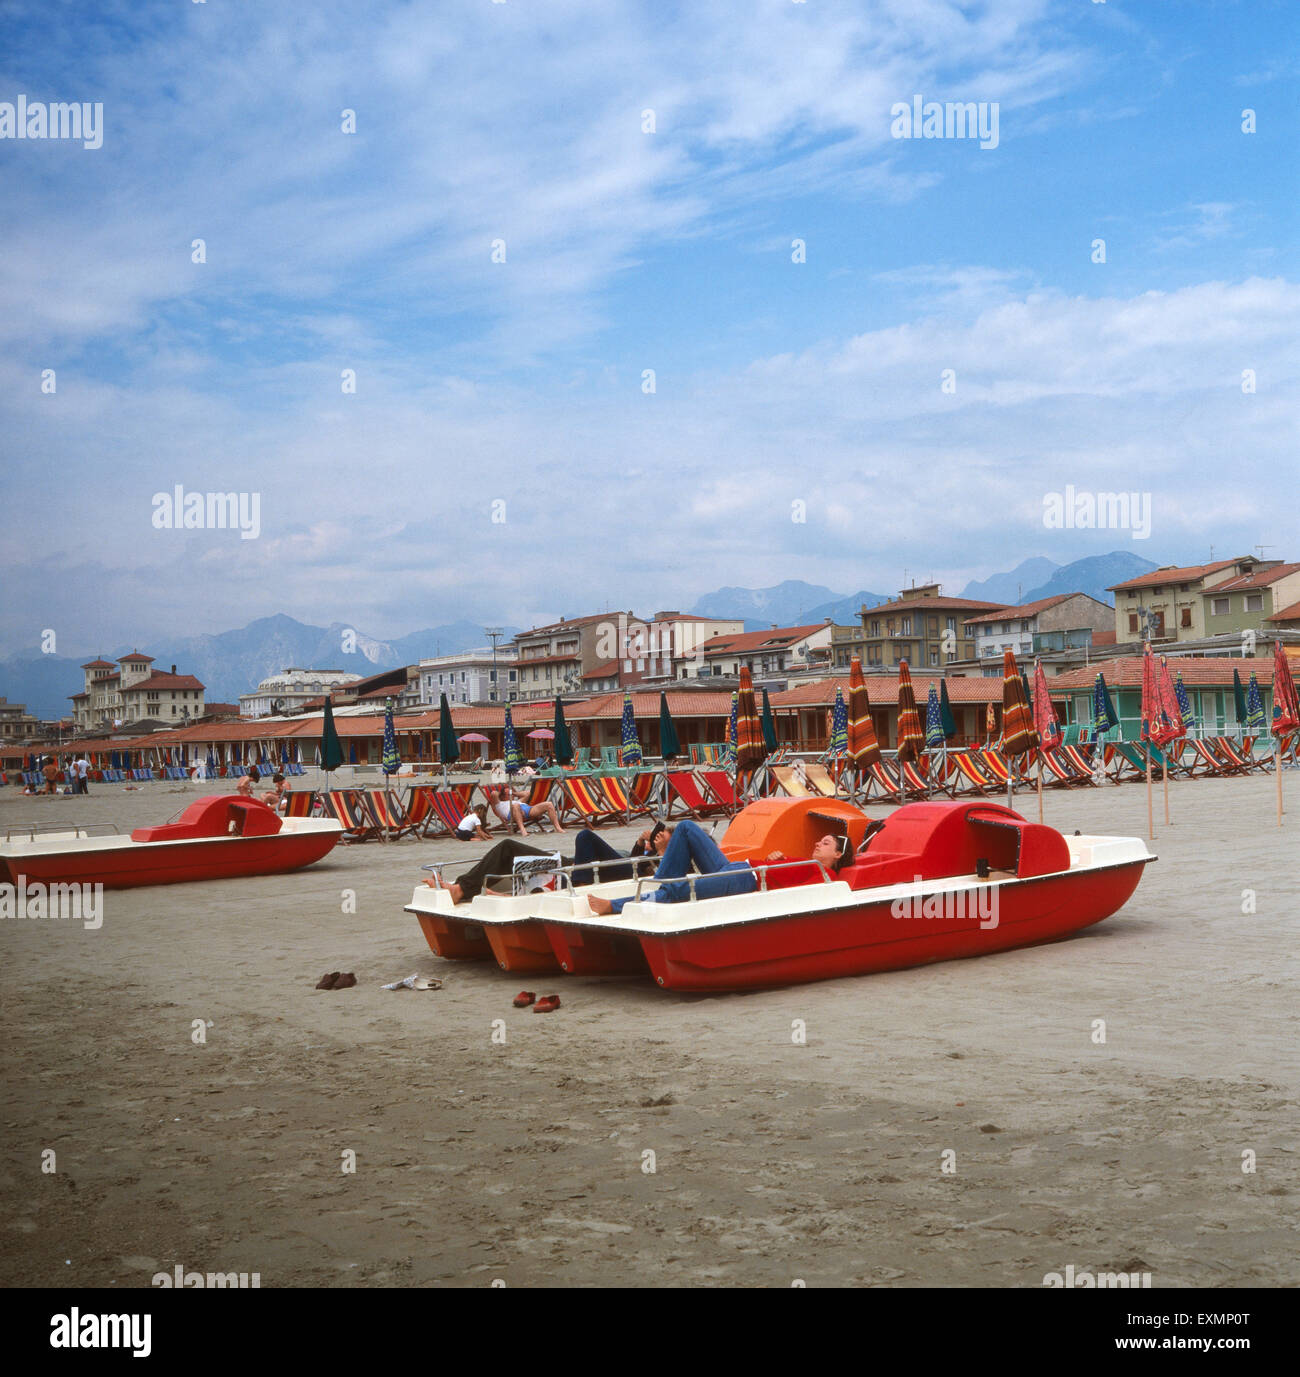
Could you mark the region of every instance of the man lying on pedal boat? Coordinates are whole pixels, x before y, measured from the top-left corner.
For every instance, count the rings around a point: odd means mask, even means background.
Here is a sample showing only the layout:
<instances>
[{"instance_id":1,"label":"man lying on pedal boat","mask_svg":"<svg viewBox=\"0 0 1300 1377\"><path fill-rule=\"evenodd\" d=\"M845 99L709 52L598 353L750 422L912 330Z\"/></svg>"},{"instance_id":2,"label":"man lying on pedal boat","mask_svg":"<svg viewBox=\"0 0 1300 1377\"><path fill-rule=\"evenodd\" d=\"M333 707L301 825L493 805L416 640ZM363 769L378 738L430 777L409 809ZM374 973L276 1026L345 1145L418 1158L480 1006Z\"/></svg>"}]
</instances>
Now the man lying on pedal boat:
<instances>
[{"instance_id":1,"label":"man lying on pedal boat","mask_svg":"<svg viewBox=\"0 0 1300 1377\"><path fill-rule=\"evenodd\" d=\"M595 882L634 878L639 874L650 874L650 860L635 865L635 858L664 855L675 829L671 824L657 823L639 835L627 859L592 829L583 829L576 834L574 858L560 857L560 867L577 866L572 875L572 886L581 887ZM471 902L491 879L509 875L515 859L528 856L550 856L554 854L508 837L490 848L473 867L446 885L437 874L425 880L428 887L446 890L455 905ZM580 868L600 861L594 872ZM628 861L623 865L608 865L612 861Z\"/></svg>"},{"instance_id":2,"label":"man lying on pedal boat","mask_svg":"<svg viewBox=\"0 0 1300 1377\"><path fill-rule=\"evenodd\" d=\"M753 892L759 884L749 861L730 861L705 830L693 821L684 821L676 827L655 874L656 879L670 881L651 892L642 894L637 902L673 903L686 901L691 897L690 884L685 878L693 864L702 877L694 885L695 899L707 899ZM846 835L826 834L816 843L809 858L820 865L823 878L834 879L840 869L854 860L853 846ZM619 914L630 898L610 900L592 894L587 900L593 915ZM791 859L775 850L766 857L766 863L777 864Z\"/></svg>"}]
</instances>

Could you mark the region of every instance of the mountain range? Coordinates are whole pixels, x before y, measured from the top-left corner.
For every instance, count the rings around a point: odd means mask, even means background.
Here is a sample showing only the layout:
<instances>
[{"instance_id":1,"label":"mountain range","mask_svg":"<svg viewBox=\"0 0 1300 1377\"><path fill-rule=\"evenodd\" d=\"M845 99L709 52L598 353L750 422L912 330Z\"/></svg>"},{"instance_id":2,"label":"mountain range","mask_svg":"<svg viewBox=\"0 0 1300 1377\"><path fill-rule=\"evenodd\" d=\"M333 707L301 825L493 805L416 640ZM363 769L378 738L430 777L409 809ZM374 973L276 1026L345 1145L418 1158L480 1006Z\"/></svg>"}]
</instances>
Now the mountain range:
<instances>
[{"instance_id":1,"label":"mountain range","mask_svg":"<svg viewBox=\"0 0 1300 1377\"><path fill-rule=\"evenodd\" d=\"M453 653L485 644L484 630L479 622L457 621L384 641L338 622L316 627L280 613L219 634L142 641L139 646L89 647L75 657L22 652L0 661L0 692L42 718L58 718L70 713L69 696L85 686L80 664L98 656L115 659L135 648L153 656L156 668L195 675L204 683L208 702L234 702L265 678L291 666L350 670L362 677L437 654ZM700 597L693 610L698 615L741 619L750 632L776 625L813 624L830 617L841 624L852 622L861 606L875 606L897 595L862 590L849 594L799 580L788 580L764 589L725 587ZM1124 550L1060 565L1042 557L1026 560L1014 569L967 585L961 596L1003 603L1028 602L1062 592L1083 591L1108 604L1107 586L1157 567L1155 563ZM504 627L507 641L518 628Z\"/></svg>"}]
</instances>

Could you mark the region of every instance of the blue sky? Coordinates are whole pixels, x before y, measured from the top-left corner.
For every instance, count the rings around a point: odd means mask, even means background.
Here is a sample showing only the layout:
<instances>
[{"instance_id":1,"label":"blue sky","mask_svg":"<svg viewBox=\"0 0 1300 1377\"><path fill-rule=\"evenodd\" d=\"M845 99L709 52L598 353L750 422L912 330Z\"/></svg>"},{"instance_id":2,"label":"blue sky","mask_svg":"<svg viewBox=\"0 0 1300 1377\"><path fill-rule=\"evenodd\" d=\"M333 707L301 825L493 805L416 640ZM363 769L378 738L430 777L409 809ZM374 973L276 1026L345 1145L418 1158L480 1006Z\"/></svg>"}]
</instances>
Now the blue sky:
<instances>
[{"instance_id":1,"label":"blue sky","mask_svg":"<svg viewBox=\"0 0 1300 1377\"><path fill-rule=\"evenodd\" d=\"M5 510L0 650L32 649L46 627L70 650L169 632L217 631L274 611L387 636L462 617L519 624L604 606L689 606L706 590L800 578L841 590L897 588L904 568L930 570L952 590L1036 553L1062 562L1126 545L1161 563L1266 547L1300 559L1295 421L1299 310L1296 123L1300 17L1291 3L889 0L878 4L769 0L751 6L456 0L440 5L10 4L0 11L0 100L103 102L104 146L0 139L0 472ZM1043 495L1067 486L1152 493L1152 535L1044 529ZM260 493L261 535L154 529L151 497L174 488ZM999 143L891 138L890 105L924 99L998 103Z\"/></svg>"}]
</instances>

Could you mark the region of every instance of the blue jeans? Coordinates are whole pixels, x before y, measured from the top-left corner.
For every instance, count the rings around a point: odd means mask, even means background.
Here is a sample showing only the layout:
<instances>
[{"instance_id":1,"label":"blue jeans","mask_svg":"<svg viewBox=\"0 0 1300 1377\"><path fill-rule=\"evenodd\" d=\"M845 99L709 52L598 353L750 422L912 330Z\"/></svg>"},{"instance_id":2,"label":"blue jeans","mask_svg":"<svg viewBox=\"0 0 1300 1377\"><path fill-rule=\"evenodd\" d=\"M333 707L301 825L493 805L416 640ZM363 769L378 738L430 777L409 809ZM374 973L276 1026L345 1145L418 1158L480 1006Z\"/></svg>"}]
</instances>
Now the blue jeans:
<instances>
[{"instance_id":1,"label":"blue jeans","mask_svg":"<svg viewBox=\"0 0 1300 1377\"><path fill-rule=\"evenodd\" d=\"M690 884L683 879L693 866L703 877L696 882L695 893L698 900L752 892L758 886L752 867L745 861L730 861L703 828L693 821L677 823L654 878L676 882L663 884L656 890L642 895L641 902L675 903L690 899ZM619 914L627 900L613 900L612 911Z\"/></svg>"}]
</instances>

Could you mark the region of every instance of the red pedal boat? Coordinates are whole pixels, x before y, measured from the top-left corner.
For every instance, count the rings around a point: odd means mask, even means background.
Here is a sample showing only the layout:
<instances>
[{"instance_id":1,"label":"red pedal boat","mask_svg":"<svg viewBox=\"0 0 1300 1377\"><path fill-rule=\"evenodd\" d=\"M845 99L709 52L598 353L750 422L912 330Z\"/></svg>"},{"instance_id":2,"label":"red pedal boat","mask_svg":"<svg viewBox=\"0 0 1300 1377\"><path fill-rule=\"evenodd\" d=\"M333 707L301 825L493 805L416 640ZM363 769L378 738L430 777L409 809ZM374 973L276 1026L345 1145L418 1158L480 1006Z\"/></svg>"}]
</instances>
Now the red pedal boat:
<instances>
[{"instance_id":1,"label":"red pedal boat","mask_svg":"<svg viewBox=\"0 0 1300 1377\"><path fill-rule=\"evenodd\" d=\"M879 828L851 804L823 799L764 799L736 816L720 845L729 858L750 860L759 885L753 892L670 904L639 901L637 894L655 889L655 881L617 881L580 890L513 896L486 895L455 909L445 892L418 888L408 911L433 916L447 932L477 936L506 969L527 969L501 960L500 951L530 950L540 962L539 928L550 937L554 963L573 974L646 968L664 989L715 991L767 987L883 971L1057 940L1114 914L1131 898L1152 856L1139 838L1064 835L998 804L983 801L918 803L901 806ZM806 856L827 831L847 833L855 850L853 863L832 874L812 862L766 864L762 858L778 850L790 857ZM629 900L618 915L595 915L586 900L591 895Z\"/></svg>"},{"instance_id":2,"label":"red pedal boat","mask_svg":"<svg viewBox=\"0 0 1300 1377\"><path fill-rule=\"evenodd\" d=\"M135 829L130 835L92 835L80 828L57 831L11 832L0 844L0 884L101 884L106 888L122 888L292 871L313 863L331 850L343 834L341 824L329 819L283 818L261 801L231 795L205 798L189 805L172 823Z\"/></svg>"}]
</instances>

